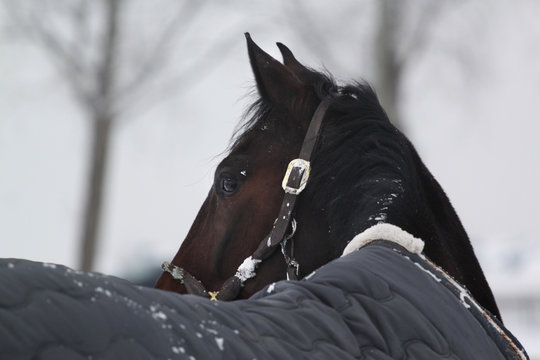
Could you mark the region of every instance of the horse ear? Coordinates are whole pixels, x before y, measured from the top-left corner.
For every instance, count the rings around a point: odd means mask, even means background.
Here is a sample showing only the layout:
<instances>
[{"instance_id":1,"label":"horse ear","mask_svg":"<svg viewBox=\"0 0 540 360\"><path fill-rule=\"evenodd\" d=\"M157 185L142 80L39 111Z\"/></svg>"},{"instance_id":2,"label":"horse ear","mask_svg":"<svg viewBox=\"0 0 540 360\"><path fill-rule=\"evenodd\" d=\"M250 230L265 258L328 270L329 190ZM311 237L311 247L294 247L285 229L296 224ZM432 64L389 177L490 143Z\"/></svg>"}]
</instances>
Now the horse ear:
<instances>
[{"instance_id":1,"label":"horse ear","mask_svg":"<svg viewBox=\"0 0 540 360\"><path fill-rule=\"evenodd\" d=\"M301 82L306 84L309 83L309 79L311 75L311 71L299 62L294 56L290 49L282 43L278 42L277 45L282 55L284 64Z\"/></svg>"},{"instance_id":2,"label":"horse ear","mask_svg":"<svg viewBox=\"0 0 540 360\"><path fill-rule=\"evenodd\" d=\"M282 104L289 108L292 104L292 100L297 97L303 86L296 76L285 66L265 52L251 39L249 33L245 33L247 41L248 53L253 72L256 80L258 91L262 98L274 103Z\"/></svg>"}]
</instances>

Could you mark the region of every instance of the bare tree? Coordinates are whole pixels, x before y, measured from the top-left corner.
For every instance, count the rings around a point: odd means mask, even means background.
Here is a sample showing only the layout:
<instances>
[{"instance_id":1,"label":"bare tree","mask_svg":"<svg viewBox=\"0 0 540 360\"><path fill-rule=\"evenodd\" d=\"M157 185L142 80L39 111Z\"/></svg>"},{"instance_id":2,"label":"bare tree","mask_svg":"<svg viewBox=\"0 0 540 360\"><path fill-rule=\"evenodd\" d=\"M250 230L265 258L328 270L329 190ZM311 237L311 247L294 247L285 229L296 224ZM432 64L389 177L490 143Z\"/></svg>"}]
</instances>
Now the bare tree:
<instances>
[{"instance_id":1,"label":"bare tree","mask_svg":"<svg viewBox=\"0 0 540 360\"><path fill-rule=\"evenodd\" d=\"M199 18L204 1L193 1L171 2L167 8L172 9L160 31L144 45L144 51L134 52L144 44L134 44L128 37L130 22L126 15L134 3L123 0L104 0L98 1L76 0L42 0L38 2L19 2L15 0L3 0L4 7L12 23L11 30L39 44L46 52L70 87L87 118L91 134L88 175L79 258L81 269L87 271L93 268L99 236L104 190L111 140L115 128L121 120L134 113L133 109L147 108L172 92L177 94L183 89L180 84L189 83L190 78L195 73L201 76L200 68L207 66L216 53L222 54L231 48L231 40L223 39L219 45L211 44L197 54L191 63L174 65L185 65L182 71L167 69L173 45L178 45L186 28Z\"/></svg>"},{"instance_id":2,"label":"bare tree","mask_svg":"<svg viewBox=\"0 0 540 360\"><path fill-rule=\"evenodd\" d=\"M366 50L366 43L347 44L352 47L358 47L360 51L354 51L360 56L371 55L375 82L374 86L377 91L380 100L394 125L403 130L404 126L399 109L400 98L399 94L407 68L413 60L418 60L418 57L428 45L430 32L434 24L447 2L418 0L410 1L382 0L367 2L352 2L343 8L338 10L341 23L337 26L325 26L319 21L315 21L312 17L318 13L308 10L303 1L285 2L286 12L292 20L298 35L307 47L331 57L331 44L342 38L343 32L354 34L353 27L364 26L364 22L370 19L360 19L361 15L372 10L374 14L372 24L372 50ZM336 53L332 62L339 65L341 53Z\"/></svg>"},{"instance_id":3,"label":"bare tree","mask_svg":"<svg viewBox=\"0 0 540 360\"><path fill-rule=\"evenodd\" d=\"M377 4L377 28L374 45L377 82L376 86L380 100L393 123L403 130L404 126L399 110L400 102L400 92L407 69L411 62L417 60L427 46L431 29L445 3L441 1L415 1L411 11L412 2L388 0L379 0Z\"/></svg>"}]
</instances>

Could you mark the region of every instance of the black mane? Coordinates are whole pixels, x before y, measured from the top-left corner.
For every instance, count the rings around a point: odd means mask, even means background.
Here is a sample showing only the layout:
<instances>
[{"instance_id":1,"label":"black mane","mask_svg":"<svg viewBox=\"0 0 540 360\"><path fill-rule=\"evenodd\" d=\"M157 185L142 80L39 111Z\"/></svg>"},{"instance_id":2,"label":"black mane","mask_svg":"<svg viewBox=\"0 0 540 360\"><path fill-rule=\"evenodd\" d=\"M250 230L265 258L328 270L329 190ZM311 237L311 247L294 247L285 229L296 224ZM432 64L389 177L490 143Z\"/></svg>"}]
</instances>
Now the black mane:
<instances>
[{"instance_id":1,"label":"black mane","mask_svg":"<svg viewBox=\"0 0 540 360\"><path fill-rule=\"evenodd\" d=\"M328 73L318 72L314 70L310 70L309 80L307 85L311 86L319 100L326 98L330 101L330 110L349 115L346 117L355 118L371 119L383 123L390 124L386 113L380 104L376 94L370 85L366 82L355 82L350 84L338 85L334 78ZM273 109L273 105L262 98L258 98L245 112L243 117L232 137L229 147L230 151L252 138L256 130L266 126L270 127L268 116Z\"/></svg>"}]
</instances>

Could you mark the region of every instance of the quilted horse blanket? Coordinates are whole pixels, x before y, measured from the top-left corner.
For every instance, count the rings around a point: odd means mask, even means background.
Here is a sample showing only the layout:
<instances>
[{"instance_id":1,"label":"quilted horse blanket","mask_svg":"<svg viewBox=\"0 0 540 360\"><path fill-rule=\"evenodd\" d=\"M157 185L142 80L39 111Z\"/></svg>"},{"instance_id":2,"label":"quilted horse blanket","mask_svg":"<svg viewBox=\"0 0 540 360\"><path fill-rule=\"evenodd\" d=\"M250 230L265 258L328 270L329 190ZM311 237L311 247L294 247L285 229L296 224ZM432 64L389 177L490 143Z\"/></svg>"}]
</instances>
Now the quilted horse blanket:
<instances>
[{"instance_id":1,"label":"quilted horse blanket","mask_svg":"<svg viewBox=\"0 0 540 360\"><path fill-rule=\"evenodd\" d=\"M122 279L95 273L78 272L63 266L15 259L1 259L0 264L0 359L324 359L527 359L527 355L517 340L473 300L469 293L421 254L416 254L393 242L374 241L324 266L301 281L283 281L269 285L249 299L230 302L214 302L206 299L136 286Z\"/></svg>"}]
</instances>

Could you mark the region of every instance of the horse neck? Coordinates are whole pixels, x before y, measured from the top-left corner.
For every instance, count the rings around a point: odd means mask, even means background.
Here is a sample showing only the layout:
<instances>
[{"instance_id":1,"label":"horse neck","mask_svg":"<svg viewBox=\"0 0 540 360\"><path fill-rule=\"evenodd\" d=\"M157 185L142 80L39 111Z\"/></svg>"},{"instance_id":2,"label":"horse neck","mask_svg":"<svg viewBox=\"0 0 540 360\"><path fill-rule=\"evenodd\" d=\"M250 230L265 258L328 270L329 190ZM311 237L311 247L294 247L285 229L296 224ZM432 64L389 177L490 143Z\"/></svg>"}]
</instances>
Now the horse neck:
<instances>
[{"instance_id":1,"label":"horse neck","mask_svg":"<svg viewBox=\"0 0 540 360\"><path fill-rule=\"evenodd\" d=\"M475 298L485 307L500 319L500 314L493 295L482 270L466 232L456 212L442 188L423 163L411 145L411 155L416 168L417 180L415 190L411 189L416 200L411 200L419 204L418 212L415 217L409 213L403 226L405 230L425 240L425 253L436 263L442 267L470 290ZM400 226L398 218L396 225Z\"/></svg>"},{"instance_id":2,"label":"horse neck","mask_svg":"<svg viewBox=\"0 0 540 360\"><path fill-rule=\"evenodd\" d=\"M338 257L348 242L356 235L379 222L391 223L425 241L425 254L467 287L482 305L500 318L495 301L463 226L445 193L421 160L412 145L402 137L400 144L402 151L392 151L390 156L386 155L371 162L378 165L366 167L370 160L358 155L358 151L354 147L346 146L340 149L339 156L334 158L332 154L324 155L324 161L314 162L314 169L318 174L305 200L313 209L317 210L320 218L316 223L326 225L327 231L320 225L317 233L310 234L321 237L322 232L327 239L326 246L333 257ZM334 165L326 169L321 167L321 163ZM347 164L342 164L339 158L347 159ZM318 242L323 243L322 237Z\"/></svg>"}]
</instances>

